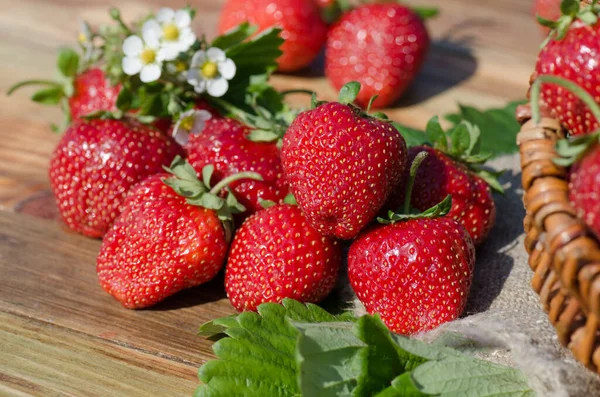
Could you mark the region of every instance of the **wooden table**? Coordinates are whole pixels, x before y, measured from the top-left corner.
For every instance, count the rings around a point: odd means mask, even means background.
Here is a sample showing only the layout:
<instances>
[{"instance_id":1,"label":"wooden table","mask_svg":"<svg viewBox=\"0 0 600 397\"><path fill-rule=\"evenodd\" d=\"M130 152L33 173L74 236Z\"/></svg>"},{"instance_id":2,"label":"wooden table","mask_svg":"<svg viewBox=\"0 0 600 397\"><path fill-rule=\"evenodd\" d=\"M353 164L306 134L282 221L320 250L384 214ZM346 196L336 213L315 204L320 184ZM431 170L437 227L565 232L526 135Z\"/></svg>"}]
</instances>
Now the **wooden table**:
<instances>
[{"instance_id":1,"label":"wooden table","mask_svg":"<svg viewBox=\"0 0 600 397\"><path fill-rule=\"evenodd\" d=\"M150 310L132 311L124 309L98 286L94 269L99 242L69 232L56 218L56 209L50 193L46 167L50 154L60 136L49 132L49 123L61 120L58 110L39 106L29 101L24 91L10 97L0 96L0 396L190 396L197 384L196 373L198 366L212 357L211 343L194 335L202 322L234 312L222 289L222 279L178 295ZM441 16L429 24L435 42L424 70L410 92L388 115L406 124L422 128L429 117L455 110L457 102L483 107L500 106L508 100L521 99L524 95L541 36L530 15L530 2L521 0L430 0L419 3L441 4ZM79 28L76 20L85 19L93 24L107 21L108 1L86 0L0 0L0 90L4 93L13 82L33 77L52 78L56 51L60 46L71 45ZM320 75L317 67L296 76L276 76L274 80L279 88L312 88L328 100L336 95ZM189 0L200 9L194 26L198 32L214 33L220 1ZM150 7L157 8L165 3L156 1L117 1L126 19L140 16ZM169 1L171 7L185 6L187 0Z\"/></svg>"}]
</instances>

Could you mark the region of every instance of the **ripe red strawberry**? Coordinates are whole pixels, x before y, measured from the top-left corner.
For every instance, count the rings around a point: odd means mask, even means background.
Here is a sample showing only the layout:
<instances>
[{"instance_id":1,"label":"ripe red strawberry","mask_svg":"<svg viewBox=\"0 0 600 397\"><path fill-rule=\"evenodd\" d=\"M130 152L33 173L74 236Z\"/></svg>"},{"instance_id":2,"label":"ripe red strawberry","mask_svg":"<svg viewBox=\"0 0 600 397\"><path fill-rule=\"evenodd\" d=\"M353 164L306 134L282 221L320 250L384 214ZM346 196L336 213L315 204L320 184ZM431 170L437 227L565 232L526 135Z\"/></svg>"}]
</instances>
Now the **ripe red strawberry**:
<instances>
[{"instance_id":1,"label":"ripe red strawberry","mask_svg":"<svg viewBox=\"0 0 600 397\"><path fill-rule=\"evenodd\" d=\"M569 194L569 199L578 212L578 214L600 238L600 147L596 144L586 155L573 166L570 173Z\"/></svg>"},{"instance_id":2,"label":"ripe red strawberry","mask_svg":"<svg viewBox=\"0 0 600 397\"><path fill-rule=\"evenodd\" d=\"M535 70L535 75L550 75L559 77L575 83L592 96L596 103L600 103L600 23L596 22L590 25L578 18L578 9L577 4L568 15L562 16L560 21L575 19L571 24L559 23L547 23L556 30L556 34L544 47L539 54ZM568 130L571 135L579 135L591 132L599 127L598 120L579 96L559 85L546 83L541 86L540 99L543 105L547 106ZM595 13L591 7L583 9L590 13Z\"/></svg>"},{"instance_id":3,"label":"ripe red strawberry","mask_svg":"<svg viewBox=\"0 0 600 397\"><path fill-rule=\"evenodd\" d=\"M459 223L447 217L433 219L417 219L386 225L380 225L369 228L356 239L350 248L348 255L348 274L351 285L368 312L372 314L378 313L386 325L395 333L410 335L432 329L443 323L458 318L464 309L470 289L475 261L475 249L469 236Z\"/></svg>"},{"instance_id":4,"label":"ripe red strawberry","mask_svg":"<svg viewBox=\"0 0 600 397\"><path fill-rule=\"evenodd\" d=\"M69 127L54 151L49 168L50 181L62 217L67 225L74 230L91 237L102 237L119 213L119 207L124 197L131 186L149 176L162 171L162 166L170 163L176 155L182 152L181 148L170 138L157 130L132 122L116 120L97 120L81 121Z\"/></svg>"},{"instance_id":5,"label":"ripe red strawberry","mask_svg":"<svg viewBox=\"0 0 600 397\"><path fill-rule=\"evenodd\" d=\"M107 110L112 111L116 110L116 102L120 89L120 85L112 85L100 68L90 68L74 78L74 89L73 94L68 100L72 118L76 119L99 110Z\"/></svg>"},{"instance_id":6,"label":"ripe red strawberry","mask_svg":"<svg viewBox=\"0 0 600 397\"><path fill-rule=\"evenodd\" d=\"M454 160L439 150L424 146L419 146L409 149L408 162L411 163L419 152L425 151L430 154L423 162L419 169L415 183L411 201L411 205L418 210L423 211L441 201L448 195L452 195L452 208L448 215L461 224L471 236L475 245L479 246L488 236L495 223L496 209L490 188L485 180L473 173L463 164ZM387 207L393 210L398 209L404 201L403 183L399 189L392 195ZM405 178L409 177L405 172Z\"/></svg>"},{"instance_id":7,"label":"ripe red strawberry","mask_svg":"<svg viewBox=\"0 0 600 397\"><path fill-rule=\"evenodd\" d=\"M217 195L223 186L217 185L208 192L209 187L198 181L194 169L178 157L171 166L170 172L178 177L164 173L153 175L132 188L122 206L122 212L104 238L97 260L97 274L102 287L125 307L135 309L151 306L184 289L203 284L217 275L225 261L231 229L231 214L241 209L232 196L222 200ZM257 175L237 175L251 177Z\"/></svg>"},{"instance_id":8,"label":"ripe red strawberry","mask_svg":"<svg viewBox=\"0 0 600 397\"><path fill-rule=\"evenodd\" d=\"M299 204L310 224L322 234L343 239L352 239L369 223L382 207L389 195L401 180L406 160L406 145L403 138L390 123L367 116L350 104L361 86L354 83L345 87L340 94L340 103L326 103L298 115L284 136L282 151L282 162L286 178Z\"/></svg>"},{"instance_id":9,"label":"ripe red strawberry","mask_svg":"<svg viewBox=\"0 0 600 397\"><path fill-rule=\"evenodd\" d=\"M319 9L313 1L305 0L227 0L222 10L219 25L219 32L223 33L246 21L253 25L257 25L260 31L277 26L283 28L281 36L286 41L281 47L283 53L278 60L279 70L285 72L291 72L299 70L307 66L314 60L325 43L327 32L327 26L321 19Z\"/></svg>"},{"instance_id":10,"label":"ripe red strawberry","mask_svg":"<svg viewBox=\"0 0 600 397\"><path fill-rule=\"evenodd\" d=\"M480 245L488 236L495 223L496 209L490 187L502 194L503 190L497 179L502 173L485 170L481 167L489 157L490 153L479 153L481 132L478 127L466 121L445 132L441 127L436 116L427 123L426 133L434 148L423 146L414 147L409 150L409 164L413 161L419 152L425 152L429 154L421 163L414 184L410 205L417 210L423 211L437 204L450 194L452 198L452 209L448 215L458 221L468 231L476 247ZM405 182L392 194L385 208L394 211L400 208L405 202ZM409 179L409 173L406 169L403 178L404 182ZM410 210L404 205L404 211Z\"/></svg>"},{"instance_id":11,"label":"ripe red strawberry","mask_svg":"<svg viewBox=\"0 0 600 397\"><path fill-rule=\"evenodd\" d=\"M429 36L422 20L418 15L405 6L393 3L361 5L342 16L336 24L331 27L328 36L326 50L326 75L334 88L339 89L350 81L359 81L363 88L356 100L358 105L366 107L372 96L379 95L372 105L376 107L386 107L399 99L419 72L429 48Z\"/></svg>"},{"instance_id":12,"label":"ripe red strawberry","mask_svg":"<svg viewBox=\"0 0 600 397\"><path fill-rule=\"evenodd\" d=\"M323 236L311 227L298 207L293 205L284 204L271 207L248 218L238 230L233 241L226 267L225 283L228 296L233 306L239 311L256 310L257 306L266 302L280 302L285 298L290 298L304 302L316 303L325 298L335 286L341 261L340 245L334 240Z\"/></svg>"},{"instance_id":13,"label":"ripe red strawberry","mask_svg":"<svg viewBox=\"0 0 600 397\"><path fill-rule=\"evenodd\" d=\"M214 164L213 184L226 177L244 170L257 172L263 177L263 181L247 180L239 181L229 185L239 200L248 210L242 215L249 215L263 209L259 201L266 200L280 203L289 193L289 189L284 179L280 156L280 151L275 143L263 142L255 142L247 138L252 129L235 120L227 118L214 118L207 121L204 130L199 134L190 136L189 141L185 147L190 164L199 172L208 164Z\"/></svg>"},{"instance_id":14,"label":"ripe red strawberry","mask_svg":"<svg viewBox=\"0 0 600 397\"><path fill-rule=\"evenodd\" d=\"M475 260L475 248L469 235L459 223L447 216L452 204L449 194L438 204L419 214L408 211L401 213L390 213L387 219L377 218L382 225L374 226L361 233L351 246L348 255L348 272L350 284L368 312L372 314L378 313L392 331L407 335L429 330L445 322L457 319L464 309L471 285ZM406 194L410 199L419 167L425 159L432 156L427 152L421 152L415 158L410 168Z\"/></svg>"}]
</instances>

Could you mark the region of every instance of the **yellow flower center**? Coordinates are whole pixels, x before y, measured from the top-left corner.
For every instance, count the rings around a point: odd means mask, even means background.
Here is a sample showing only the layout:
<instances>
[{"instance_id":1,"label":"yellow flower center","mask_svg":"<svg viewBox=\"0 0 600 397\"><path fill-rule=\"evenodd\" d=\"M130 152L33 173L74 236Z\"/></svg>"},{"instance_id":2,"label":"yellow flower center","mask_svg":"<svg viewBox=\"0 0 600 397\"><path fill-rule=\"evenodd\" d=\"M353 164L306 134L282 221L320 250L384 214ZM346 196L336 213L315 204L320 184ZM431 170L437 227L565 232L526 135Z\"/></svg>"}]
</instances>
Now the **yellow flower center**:
<instances>
[{"instance_id":1,"label":"yellow flower center","mask_svg":"<svg viewBox=\"0 0 600 397\"><path fill-rule=\"evenodd\" d=\"M218 68L216 63L209 61L208 61L203 64L201 68L201 72L204 77L208 79L212 79L217 76L218 72Z\"/></svg>"},{"instance_id":2,"label":"yellow flower center","mask_svg":"<svg viewBox=\"0 0 600 397\"><path fill-rule=\"evenodd\" d=\"M179 37L179 33L180 33L178 28L175 24L169 23L171 24L165 24L162 29L165 40L170 41L174 41L178 39Z\"/></svg>"},{"instance_id":3,"label":"yellow flower center","mask_svg":"<svg viewBox=\"0 0 600 397\"><path fill-rule=\"evenodd\" d=\"M149 64L154 62L156 58L156 51L152 49L144 49L140 55L140 58L143 64Z\"/></svg>"},{"instance_id":4,"label":"yellow flower center","mask_svg":"<svg viewBox=\"0 0 600 397\"><path fill-rule=\"evenodd\" d=\"M78 39L79 43L84 44L88 42L88 39L86 35L82 32L80 32L78 36Z\"/></svg>"},{"instance_id":5,"label":"yellow flower center","mask_svg":"<svg viewBox=\"0 0 600 397\"><path fill-rule=\"evenodd\" d=\"M182 119L179 127L186 131L190 132L194 126L195 118L193 114Z\"/></svg>"},{"instance_id":6,"label":"yellow flower center","mask_svg":"<svg viewBox=\"0 0 600 397\"><path fill-rule=\"evenodd\" d=\"M176 61L175 63L175 67L177 72L182 72L186 71L187 67L186 63L182 61Z\"/></svg>"}]
</instances>

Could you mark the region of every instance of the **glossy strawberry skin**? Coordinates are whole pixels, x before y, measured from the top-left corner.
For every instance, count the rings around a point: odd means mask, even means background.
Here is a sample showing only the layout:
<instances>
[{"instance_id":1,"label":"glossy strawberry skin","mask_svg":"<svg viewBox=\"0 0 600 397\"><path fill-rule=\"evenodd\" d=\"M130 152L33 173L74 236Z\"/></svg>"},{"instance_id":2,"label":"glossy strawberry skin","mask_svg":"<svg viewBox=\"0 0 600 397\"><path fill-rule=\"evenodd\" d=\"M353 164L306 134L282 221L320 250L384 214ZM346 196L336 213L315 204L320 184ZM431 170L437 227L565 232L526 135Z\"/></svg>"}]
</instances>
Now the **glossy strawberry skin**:
<instances>
[{"instance_id":1,"label":"glossy strawberry skin","mask_svg":"<svg viewBox=\"0 0 600 397\"><path fill-rule=\"evenodd\" d=\"M300 209L296 206L284 204L271 207L248 218L237 232L234 238L226 267L225 285L228 296L232 304L238 311L251 310L255 311L258 305L267 302L281 302L285 297L305 302L317 303L326 297L335 286L341 262L340 246L335 240L322 236L308 224Z\"/></svg>"},{"instance_id":2,"label":"glossy strawberry skin","mask_svg":"<svg viewBox=\"0 0 600 397\"><path fill-rule=\"evenodd\" d=\"M345 239L352 239L372 220L401 180L406 161L407 148L403 138L391 124L370 118L363 118L352 107L336 103L328 103L298 115L284 136L282 151L282 160L284 172L298 203L312 226L324 235Z\"/></svg>"},{"instance_id":3,"label":"glossy strawberry skin","mask_svg":"<svg viewBox=\"0 0 600 397\"><path fill-rule=\"evenodd\" d=\"M569 198L574 207L577 209L578 214L588 225L595 232L596 236L600 237L600 147L596 146L577 163L572 168L570 173L569 188Z\"/></svg>"},{"instance_id":4,"label":"glossy strawberry skin","mask_svg":"<svg viewBox=\"0 0 600 397\"><path fill-rule=\"evenodd\" d=\"M49 171L51 185L63 220L71 229L91 237L102 237L119 213L119 207L130 187L149 176L162 171L162 165L168 165L177 154L182 154L182 149L173 140L157 130L139 124L116 120L93 120L78 122L70 126L55 149L50 162Z\"/></svg>"},{"instance_id":5,"label":"glossy strawberry skin","mask_svg":"<svg viewBox=\"0 0 600 397\"><path fill-rule=\"evenodd\" d=\"M429 36L422 20L407 7L397 4L387 3L362 5L347 13L334 25L330 28L326 48L326 76L337 91L345 84L351 81L357 81L361 83L362 88L356 100L357 104L363 107L367 105L372 96L379 95L373 104L374 107L385 107L393 103L402 96L421 68L429 47Z\"/></svg>"},{"instance_id":6,"label":"glossy strawberry skin","mask_svg":"<svg viewBox=\"0 0 600 397\"><path fill-rule=\"evenodd\" d=\"M562 40L551 40L539 53L535 71L537 75L549 74L571 80L583 88L600 104L600 22L590 27L579 21L575 21ZM553 84L543 84L540 98L544 105L552 110L554 114L567 129L571 135L579 135L588 133L597 129L599 124L586 105L569 91Z\"/></svg>"},{"instance_id":7,"label":"glossy strawberry skin","mask_svg":"<svg viewBox=\"0 0 600 397\"><path fill-rule=\"evenodd\" d=\"M263 209L260 203L260 199L281 202L290 191L285 181L281 164L280 151L275 143L254 142L247 139L250 129L235 120L224 118L213 118L207 122L204 131L197 135L191 135L188 143L185 147L190 164L200 173L203 167L209 164L214 165L215 169L212 180L213 184L232 174L247 171L257 172L262 176L263 181L248 180L236 181L229 185L238 200L246 207L247 211L240 215L245 217Z\"/></svg>"},{"instance_id":8,"label":"glossy strawberry skin","mask_svg":"<svg viewBox=\"0 0 600 397\"><path fill-rule=\"evenodd\" d=\"M149 307L182 290L202 284L215 277L224 264L228 246L222 224L214 211L188 204L185 198L176 194L173 189L164 184L162 179L171 176L163 173L153 175L132 188L122 206L122 212L104 238L97 260L97 274L102 288L114 297L126 308L135 309Z\"/></svg>"},{"instance_id":9,"label":"glossy strawberry skin","mask_svg":"<svg viewBox=\"0 0 600 397\"><path fill-rule=\"evenodd\" d=\"M281 47L283 54L278 60L279 70L283 72L291 72L299 70L309 65L316 57L326 41L327 26L321 19L319 9L316 4L308 0L227 0L222 10L219 25L219 33L224 33L242 23L247 21L252 25L257 25L260 31L277 26L282 28L281 37L286 41Z\"/></svg>"},{"instance_id":10,"label":"glossy strawberry skin","mask_svg":"<svg viewBox=\"0 0 600 397\"><path fill-rule=\"evenodd\" d=\"M74 93L69 99L69 105L72 119L76 120L95 111L104 110L116 110L116 102L120 89L120 85L112 85L102 70L98 68L91 68L78 75L74 80Z\"/></svg>"},{"instance_id":11,"label":"glossy strawberry skin","mask_svg":"<svg viewBox=\"0 0 600 397\"><path fill-rule=\"evenodd\" d=\"M379 225L369 228L356 239L350 248L348 255L348 272L350 284L368 312L372 314L379 313L382 319L393 332L405 335L410 335L432 329L443 323L458 318L464 309L470 289L475 261L475 249L469 236L460 224L448 217L432 219L419 219L396 223L392 225Z\"/></svg>"},{"instance_id":12,"label":"glossy strawberry skin","mask_svg":"<svg viewBox=\"0 0 600 397\"><path fill-rule=\"evenodd\" d=\"M448 215L460 223L467 230L476 246L480 246L489 234L495 223L496 209L491 191L487 183L481 178L471 172L464 166L456 162L440 151L426 146L420 146L409 149L408 164L412 163L418 153L425 151L430 153L421 164L417 172L411 197L411 205L420 211L424 211L441 202L449 193L452 197L452 208ZM404 183L392 194L389 201L386 205L386 209L396 211L403 206L405 195ZM404 175L403 180L408 180L408 169Z\"/></svg>"}]
</instances>

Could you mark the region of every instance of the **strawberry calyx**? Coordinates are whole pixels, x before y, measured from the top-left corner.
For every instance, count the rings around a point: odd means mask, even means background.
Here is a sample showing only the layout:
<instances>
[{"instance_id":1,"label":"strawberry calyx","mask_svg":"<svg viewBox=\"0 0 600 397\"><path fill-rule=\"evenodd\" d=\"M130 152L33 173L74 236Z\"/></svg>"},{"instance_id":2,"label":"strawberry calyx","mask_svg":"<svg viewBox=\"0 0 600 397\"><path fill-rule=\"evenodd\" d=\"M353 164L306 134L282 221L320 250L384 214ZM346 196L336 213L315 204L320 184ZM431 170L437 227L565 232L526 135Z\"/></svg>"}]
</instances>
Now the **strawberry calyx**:
<instances>
[{"instance_id":1,"label":"strawberry calyx","mask_svg":"<svg viewBox=\"0 0 600 397\"><path fill-rule=\"evenodd\" d=\"M579 161L583 157L584 157L589 150L600 143L600 131L593 132L595 133L558 140L556 144L556 150L560 157L553 159L554 163L560 166L568 167Z\"/></svg>"},{"instance_id":2,"label":"strawberry calyx","mask_svg":"<svg viewBox=\"0 0 600 397\"><path fill-rule=\"evenodd\" d=\"M378 95L375 95L370 98L367 108L364 110L355 104L354 102L360 92L361 84L356 81L352 81L345 84L340 90L338 97L338 103L348 106L359 116L363 118L371 118L386 122L391 122L391 121L384 112L369 113L373 102L377 99ZM312 93L311 108L313 109L321 105L328 103L327 101L323 101L317 100L316 93Z\"/></svg>"},{"instance_id":3,"label":"strawberry calyx","mask_svg":"<svg viewBox=\"0 0 600 397\"><path fill-rule=\"evenodd\" d=\"M441 202L424 211L420 211L412 207L411 204L412 192L418 169L423 161L428 156L428 152L422 151L416 155L411 165L409 173L409 179L407 184L404 204L401 211L388 211L388 218L378 217L377 221L382 224L391 224L402 221L425 218L435 218L444 216L448 214L452 207L452 199L451 195L447 195Z\"/></svg>"},{"instance_id":4,"label":"strawberry calyx","mask_svg":"<svg viewBox=\"0 0 600 397\"><path fill-rule=\"evenodd\" d=\"M173 175L172 177L164 178L163 182L181 196L186 198L186 203L215 211L218 217L221 221L225 230L227 241L230 241L233 235L234 224L233 223L233 215L244 212L246 209L237 199L231 190L228 186L232 182L243 179L248 179L262 181L263 179L261 175L255 172L242 172L231 175L223 179L212 187L210 183L215 167L211 164L205 166L202 170L202 180L198 179L198 176L195 170L186 160L178 155L173 161L169 167L162 167L169 173ZM222 190L226 191L225 197L221 197Z\"/></svg>"},{"instance_id":5,"label":"strawberry calyx","mask_svg":"<svg viewBox=\"0 0 600 397\"><path fill-rule=\"evenodd\" d=\"M593 0L590 5L589 2L582 2L582 0L562 0L560 8L562 14L560 18L555 21L549 20L537 15L537 19L540 24L551 29L550 33L545 41L543 42L541 47L545 46L550 39L554 38L559 40L563 39L574 21L578 20L587 25L594 25L598 20L598 16L600 13L600 6L598 6L598 0Z\"/></svg>"},{"instance_id":6,"label":"strawberry calyx","mask_svg":"<svg viewBox=\"0 0 600 397\"><path fill-rule=\"evenodd\" d=\"M297 206L298 205L294 195L291 193L287 194L282 202L284 204L285 204ZM259 199L259 204L265 209L272 207L279 204L271 200L267 200Z\"/></svg>"},{"instance_id":7,"label":"strawberry calyx","mask_svg":"<svg viewBox=\"0 0 600 397\"><path fill-rule=\"evenodd\" d=\"M428 121L425 132L428 138L434 148L439 150L449 156L455 161L464 165L473 173L481 178L495 191L502 194L504 191L498 179L505 171L492 171L483 167L486 161L491 158L492 153L480 153L481 137L481 132L478 126L464 120L455 126L445 132L440 124L437 115Z\"/></svg>"},{"instance_id":8,"label":"strawberry calyx","mask_svg":"<svg viewBox=\"0 0 600 397\"><path fill-rule=\"evenodd\" d=\"M259 81L249 87L245 105L243 107L237 106L217 98L212 98L211 102L227 116L236 119L252 129L246 139L256 142L276 142L279 147L281 146L283 137L285 133L293 121L300 112L300 109L292 109L284 100L287 95L296 94L306 94L311 95L315 92L301 89L295 90L277 91L265 81Z\"/></svg>"}]
</instances>

